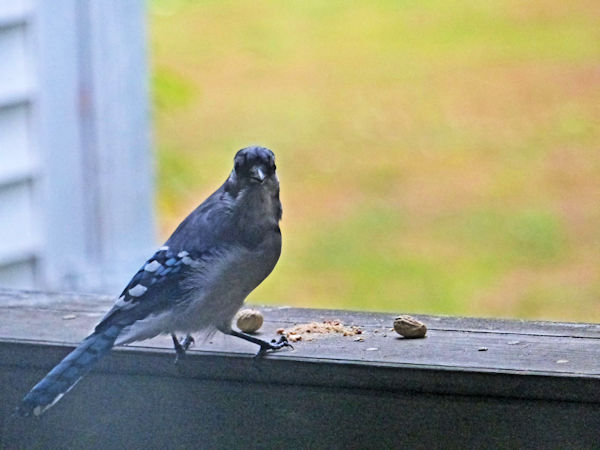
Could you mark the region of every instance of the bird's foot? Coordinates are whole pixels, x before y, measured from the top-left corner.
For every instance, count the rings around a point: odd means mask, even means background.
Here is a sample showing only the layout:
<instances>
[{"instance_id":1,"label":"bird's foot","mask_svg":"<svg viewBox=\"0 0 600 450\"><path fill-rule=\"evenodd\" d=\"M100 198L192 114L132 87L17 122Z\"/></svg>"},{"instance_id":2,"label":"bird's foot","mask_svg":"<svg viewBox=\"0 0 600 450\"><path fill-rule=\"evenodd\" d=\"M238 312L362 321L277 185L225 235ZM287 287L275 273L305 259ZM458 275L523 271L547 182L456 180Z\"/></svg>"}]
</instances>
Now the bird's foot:
<instances>
[{"instance_id":1,"label":"bird's foot","mask_svg":"<svg viewBox=\"0 0 600 450\"><path fill-rule=\"evenodd\" d=\"M261 339L244 333L233 330L230 330L225 333L245 340L251 342L260 346L260 349L256 356L260 356L264 355L267 351L272 350L278 350L284 347L289 347L293 349L293 346L289 343L287 339L284 335L280 336L277 340L274 339L270 342Z\"/></svg>"},{"instance_id":2,"label":"bird's foot","mask_svg":"<svg viewBox=\"0 0 600 450\"><path fill-rule=\"evenodd\" d=\"M182 347L187 351L191 345L192 346L195 342L195 339L189 333L181 342Z\"/></svg>"},{"instance_id":3,"label":"bird's foot","mask_svg":"<svg viewBox=\"0 0 600 450\"><path fill-rule=\"evenodd\" d=\"M180 341L175 335L176 334L171 334L171 335L176 353L176 357L174 363L177 364L181 360L185 359L186 355L186 352L191 345L195 342L193 337L189 333L185 338Z\"/></svg>"},{"instance_id":4,"label":"bird's foot","mask_svg":"<svg viewBox=\"0 0 600 450\"><path fill-rule=\"evenodd\" d=\"M282 348L287 347L293 348L292 344L290 343L285 335L281 335L278 339L272 339L271 342L263 341L259 344L260 348L256 356L258 357L264 355L267 351L272 350L278 350Z\"/></svg>"}]
</instances>

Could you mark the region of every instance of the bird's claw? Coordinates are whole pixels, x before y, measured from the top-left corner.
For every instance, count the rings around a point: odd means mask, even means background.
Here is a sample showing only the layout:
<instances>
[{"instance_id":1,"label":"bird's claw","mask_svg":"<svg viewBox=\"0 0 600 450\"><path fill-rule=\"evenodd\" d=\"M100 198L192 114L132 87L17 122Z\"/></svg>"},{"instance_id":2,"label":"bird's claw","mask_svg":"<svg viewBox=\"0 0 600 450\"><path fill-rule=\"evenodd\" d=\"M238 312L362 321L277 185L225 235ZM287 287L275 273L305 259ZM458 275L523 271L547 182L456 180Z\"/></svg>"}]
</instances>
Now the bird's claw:
<instances>
[{"instance_id":1,"label":"bird's claw","mask_svg":"<svg viewBox=\"0 0 600 450\"><path fill-rule=\"evenodd\" d=\"M195 339L190 335L189 334L181 341L181 345L186 352L189 348L191 346L195 343Z\"/></svg>"},{"instance_id":2,"label":"bird's claw","mask_svg":"<svg viewBox=\"0 0 600 450\"><path fill-rule=\"evenodd\" d=\"M174 346L176 353L176 357L174 363L175 365L181 360L185 359L186 355L186 352L189 348L195 341L193 337L188 334L184 339L180 340L173 334L171 334Z\"/></svg>"},{"instance_id":3,"label":"bird's claw","mask_svg":"<svg viewBox=\"0 0 600 450\"><path fill-rule=\"evenodd\" d=\"M264 342L264 344L261 344L260 349L256 356L260 356L264 355L267 351L272 350L278 350L285 347L289 347L293 350L293 346L289 342L285 335L281 335L278 339L272 339L271 342Z\"/></svg>"}]
</instances>

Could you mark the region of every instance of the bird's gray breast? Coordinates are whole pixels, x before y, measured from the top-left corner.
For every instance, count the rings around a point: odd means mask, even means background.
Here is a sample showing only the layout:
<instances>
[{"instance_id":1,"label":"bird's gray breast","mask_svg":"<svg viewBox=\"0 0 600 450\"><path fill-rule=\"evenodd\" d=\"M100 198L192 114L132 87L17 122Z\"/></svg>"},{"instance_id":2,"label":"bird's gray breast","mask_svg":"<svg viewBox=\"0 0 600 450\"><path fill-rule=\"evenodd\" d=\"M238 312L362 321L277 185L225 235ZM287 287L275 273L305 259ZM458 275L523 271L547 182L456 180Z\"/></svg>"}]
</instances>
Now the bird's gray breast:
<instances>
[{"instance_id":1,"label":"bird's gray breast","mask_svg":"<svg viewBox=\"0 0 600 450\"><path fill-rule=\"evenodd\" d=\"M229 329L233 317L243 303L248 294L258 286L271 272L277 263L281 250L281 236L278 231L274 230L267 235L259 245L251 248L241 245L234 245L220 251L216 257L206 262L186 279L183 286L188 298L184 310L180 311L181 323L177 328L181 331L192 332L209 326L213 326L223 331Z\"/></svg>"}]
</instances>

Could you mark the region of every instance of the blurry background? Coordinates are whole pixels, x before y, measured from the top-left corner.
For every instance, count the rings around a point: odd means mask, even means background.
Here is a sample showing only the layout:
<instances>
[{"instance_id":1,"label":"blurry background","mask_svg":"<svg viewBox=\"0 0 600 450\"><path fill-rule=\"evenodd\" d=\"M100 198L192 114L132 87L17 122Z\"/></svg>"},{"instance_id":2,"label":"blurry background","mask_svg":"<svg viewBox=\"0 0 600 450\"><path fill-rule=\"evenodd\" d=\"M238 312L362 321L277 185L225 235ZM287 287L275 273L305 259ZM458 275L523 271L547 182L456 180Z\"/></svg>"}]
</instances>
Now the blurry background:
<instances>
[{"instance_id":1,"label":"blurry background","mask_svg":"<svg viewBox=\"0 0 600 450\"><path fill-rule=\"evenodd\" d=\"M226 179L236 150L257 143L275 150L282 187L284 250L274 273L249 298L253 302L314 307L569 320L600 321L600 4L597 0L532 0L356 1L316 0L264 1L234 0L0 0L0 286L118 293L140 265L192 209Z\"/></svg>"},{"instance_id":2,"label":"blurry background","mask_svg":"<svg viewBox=\"0 0 600 450\"><path fill-rule=\"evenodd\" d=\"M179 221L227 177L235 150L256 142L275 150L282 187L284 250L275 272L252 295L250 301L300 306L590 321L600 321L600 21L600 4L597 0L487 1L476 0L364 1L353 2L308 0L282 2L153 0L149 5L155 146L157 158L157 210L161 238L166 238Z\"/></svg>"}]
</instances>

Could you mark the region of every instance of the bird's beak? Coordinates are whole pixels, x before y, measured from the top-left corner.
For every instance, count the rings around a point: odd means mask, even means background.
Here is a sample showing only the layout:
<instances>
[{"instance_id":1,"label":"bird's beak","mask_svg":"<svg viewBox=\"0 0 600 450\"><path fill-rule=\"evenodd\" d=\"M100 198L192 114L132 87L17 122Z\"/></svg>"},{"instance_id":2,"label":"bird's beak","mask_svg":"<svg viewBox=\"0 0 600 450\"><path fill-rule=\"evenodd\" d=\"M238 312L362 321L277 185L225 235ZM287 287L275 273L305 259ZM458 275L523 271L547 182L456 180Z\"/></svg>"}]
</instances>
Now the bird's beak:
<instances>
[{"instance_id":1,"label":"bird's beak","mask_svg":"<svg viewBox=\"0 0 600 450\"><path fill-rule=\"evenodd\" d=\"M263 171L260 167L253 167L250 172L250 177L261 183L263 182L266 177L264 172Z\"/></svg>"}]
</instances>

